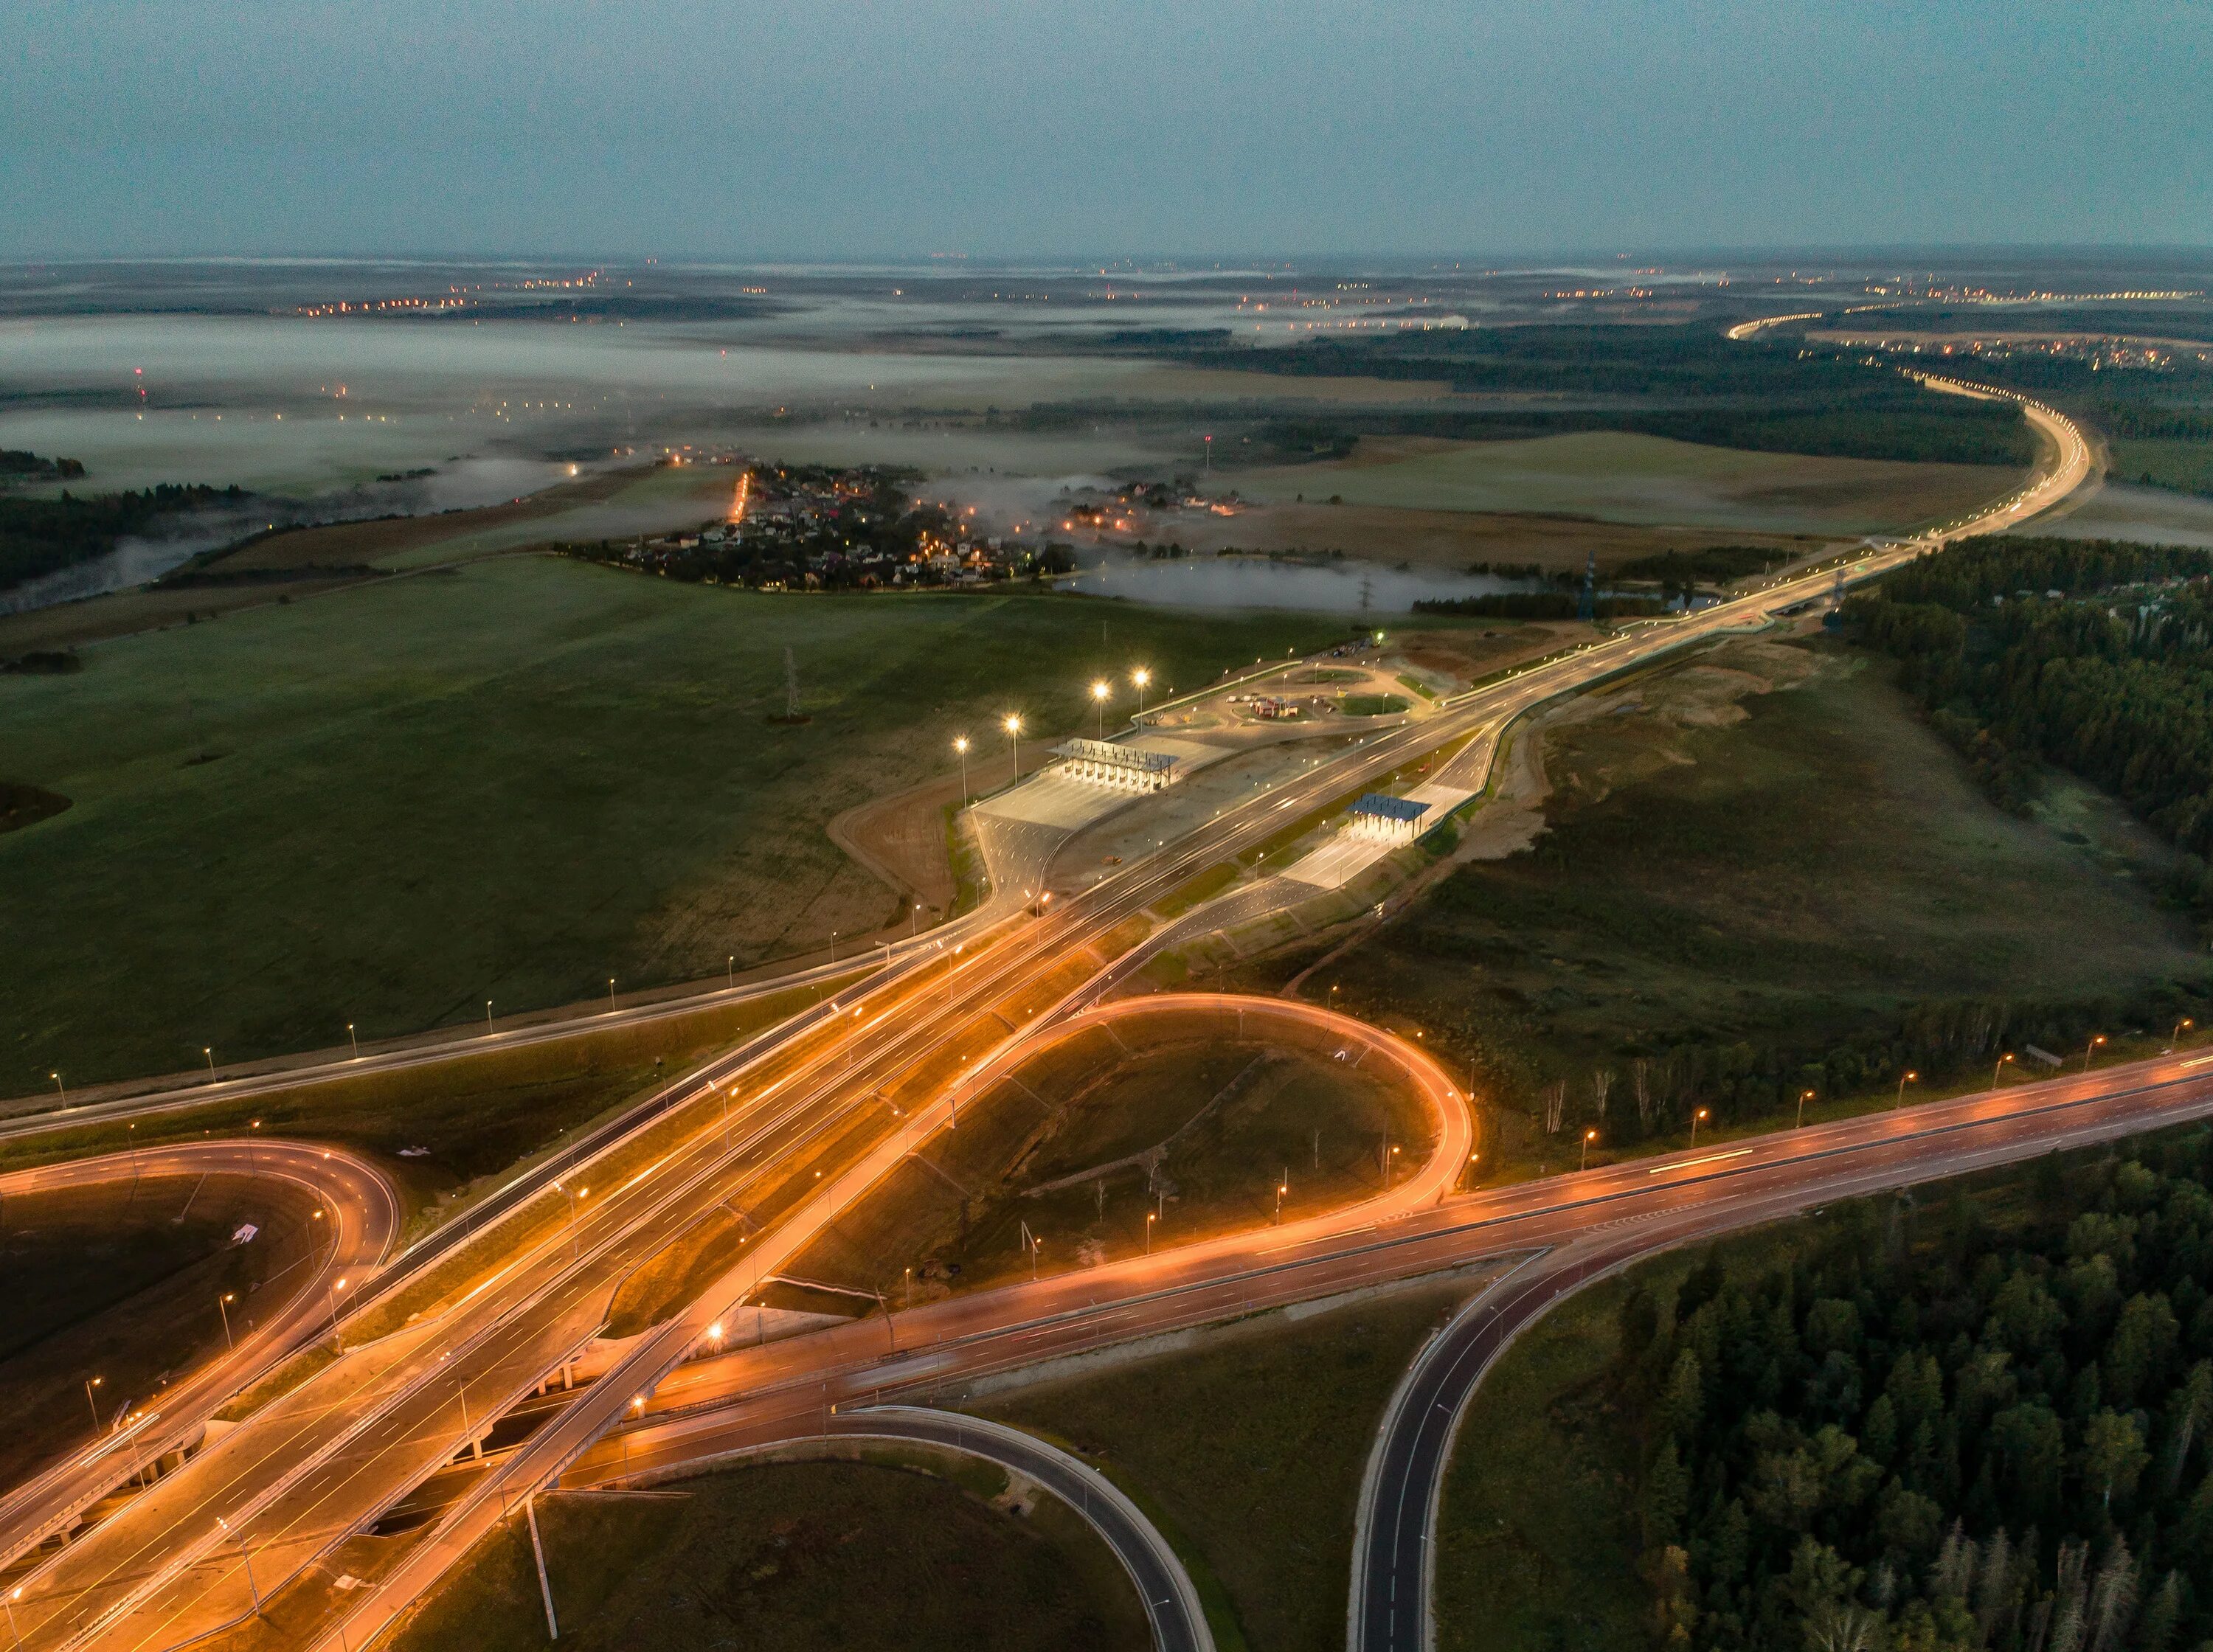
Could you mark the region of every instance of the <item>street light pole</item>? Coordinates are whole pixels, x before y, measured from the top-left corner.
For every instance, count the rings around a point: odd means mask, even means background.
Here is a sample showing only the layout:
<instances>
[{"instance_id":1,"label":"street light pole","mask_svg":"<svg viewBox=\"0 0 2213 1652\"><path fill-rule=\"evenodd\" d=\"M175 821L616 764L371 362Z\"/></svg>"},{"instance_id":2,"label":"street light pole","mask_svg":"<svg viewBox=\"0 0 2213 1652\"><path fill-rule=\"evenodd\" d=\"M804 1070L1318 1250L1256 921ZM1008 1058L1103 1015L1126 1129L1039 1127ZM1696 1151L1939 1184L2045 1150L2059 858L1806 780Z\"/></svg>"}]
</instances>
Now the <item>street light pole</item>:
<instances>
[{"instance_id":1,"label":"street light pole","mask_svg":"<svg viewBox=\"0 0 2213 1652\"><path fill-rule=\"evenodd\" d=\"M2015 1057L2010 1053L2003 1053L1994 1065L1992 1083L1991 1087L1994 1091L1998 1086L2003 1069L2005 1065L2014 1062Z\"/></svg>"},{"instance_id":2,"label":"street light pole","mask_svg":"<svg viewBox=\"0 0 2213 1652\"><path fill-rule=\"evenodd\" d=\"M66 1088L61 1075L57 1071L50 1071L50 1077L56 1082L61 1103L66 1106Z\"/></svg>"},{"instance_id":3,"label":"street light pole","mask_svg":"<svg viewBox=\"0 0 2213 1652\"><path fill-rule=\"evenodd\" d=\"M1131 680L1137 692L1137 714L1141 718L1144 711L1145 692L1150 680L1151 674L1149 668L1138 668L1131 673Z\"/></svg>"},{"instance_id":4,"label":"street light pole","mask_svg":"<svg viewBox=\"0 0 2213 1652\"><path fill-rule=\"evenodd\" d=\"M955 738L954 747L960 758L961 792L961 808L965 809L968 806L969 796L966 770L966 759L970 743L966 736L963 735Z\"/></svg>"},{"instance_id":5,"label":"street light pole","mask_svg":"<svg viewBox=\"0 0 2213 1652\"><path fill-rule=\"evenodd\" d=\"M1903 1093L1905 1087L1910 1083L1917 1082L1918 1076L1917 1070L1909 1070L1902 1074L1898 1088L1897 1094L1894 1103L1894 1111L1902 1106Z\"/></svg>"},{"instance_id":6,"label":"street light pole","mask_svg":"<svg viewBox=\"0 0 2213 1652\"><path fill-rule=\"evenodd\" d=\"M206 1059L208 1069L212 1076L215 1070L215 1064L212 1060L211 1046L204 1046L204 1056Z\"/></svg>"},{"instance_id":7,"label":"street light pole","mask_svg":"<svg viewBox=\"0 0 2213 1652\"><path fill-rule=\"evenodd\" d=\"M1092 686L1092 696L1094 701L1098 716L1098 737L1103 744L1104 739L1104 711L1111 690L1109 683L1102 680L1094 682Z\"/></svg>"},{"instance_id":8,"label":"street light pole","mask_svg":"<svg viewBox=\"0 0 2213 1652\"><path fill-rule=\"evenodd\" d=\"M227 1349L235 1350L235 1341L228 1321L227 1303L234 1298L232 1293L223 1293L218 1299L218 1305L225 1331Z\"/></svg>"},{"instance_id":9,"label":"street light pole","mask_svg":"<svg viewBox=\"0 0 2213 1652\"><path fill-rule=\"evenodd\" d=\"M1581 1161L1579 1164L1579 1171L1587 1170L1588 1149L1592 1142L1596 1138L1597 1131L1594 1128L1586 1130L1582 1137Z\"/></svg>"},{"instance_id":10,"label":"street light pole","mask_svg":"<svg viewBox=\"0 0 2213 1652\"><path fill-rule=\"evenodd\" d=\"M608 983L610 1000L610 1015L615 1014L616 1006L615 978L608 978Z\"/></svg>"},{"instance_id":11,"label":"street light pole","mask_svg":"<svg viewBox=\"0 0 2213 1652\"><path fill-rule=\"evenodd\" d=\"M1010 783L1019 781L1019 743L1021 728L1021 719L1018 714L1010 714L1003 719L1003 727L1010 737L1012 759L1012 767L1010 772Z\"/></svg>"},{"instance_id":12,"label":"street light pole","mask_svg":"<svg viewBox=\"0 0 2213 1652\"><path fill-rule=\"evenodd\" d=\"M359 1058L358 1043L356 1030L355 1023L348 1022L347 1027L352 1057L355 1060Z\"/></svg>"},{"instance_id":13,"label":"street light pole","mask_svg":"<svg viewBox=\"0 0 2213 1652\"><path fill-rule=\"evenodd\" d=\"M2172 1052L2179 1047L2179 1038L2182 1033L2194 1026L2193 1019L2185 1016L2177 1022L2171 1034L2168 1052Z\"/></svg>"},{"instance_id":14,"label":"street light pole","mask_svg":"<svg viewBox=\"0 0 2213 1652\"><path fill-rule=\"evenodd\" d=\"M2106 1035L2100 1034L2093 1037L2086 1047L2083 1070L2086 1074L2089 1070L2096 1049L2107 1041Z\"/></svg>"},{"instance_id":15,"label":"street light pole","mask_svg":"<svg viewBox=\"0 0 2213 1652\"><path fill-rule=\"evenodd\" d=\"M1698 1108L1694 1111L1691 1118L1690 1146L1695 1149L1697 1131L1698 1124L1708 1117L1710 1110L1705 1108Z\"/></svg>"},{"instance_id":16,"label":"street light pole","mask_svg":"<svg viewBox=\"0 0 2213 1652\"><path fill-rule=\"evenodd\" d=\"M96 1432L101 1426L94 1390L104 1382L104 1377L95 1376L88 1380L84 1384Z\"/></svg>"}]
</instances>

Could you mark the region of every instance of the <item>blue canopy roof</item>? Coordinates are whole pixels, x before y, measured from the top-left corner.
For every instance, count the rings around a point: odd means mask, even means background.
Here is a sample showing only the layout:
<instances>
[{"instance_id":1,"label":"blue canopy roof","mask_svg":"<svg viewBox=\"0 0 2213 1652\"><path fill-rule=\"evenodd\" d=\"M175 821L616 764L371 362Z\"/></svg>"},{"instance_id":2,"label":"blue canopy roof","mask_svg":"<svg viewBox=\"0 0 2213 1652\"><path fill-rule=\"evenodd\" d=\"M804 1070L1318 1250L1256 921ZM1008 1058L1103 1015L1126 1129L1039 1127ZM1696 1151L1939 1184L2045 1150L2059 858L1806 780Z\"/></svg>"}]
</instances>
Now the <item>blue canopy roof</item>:
<instances>
[{"instance_id":1,"label":"blue canopy roof","mask_svg":"<svg viewBox=\"0 0 2213 1652\"><path fill-rule=\"evenodd\" d=\"M1430 805L1383 794L1371 793L1363 796L1353 807L1353 814L1376 817L1403 822L1413 822L1430 811Z\"/></svg>"}]
</instances>

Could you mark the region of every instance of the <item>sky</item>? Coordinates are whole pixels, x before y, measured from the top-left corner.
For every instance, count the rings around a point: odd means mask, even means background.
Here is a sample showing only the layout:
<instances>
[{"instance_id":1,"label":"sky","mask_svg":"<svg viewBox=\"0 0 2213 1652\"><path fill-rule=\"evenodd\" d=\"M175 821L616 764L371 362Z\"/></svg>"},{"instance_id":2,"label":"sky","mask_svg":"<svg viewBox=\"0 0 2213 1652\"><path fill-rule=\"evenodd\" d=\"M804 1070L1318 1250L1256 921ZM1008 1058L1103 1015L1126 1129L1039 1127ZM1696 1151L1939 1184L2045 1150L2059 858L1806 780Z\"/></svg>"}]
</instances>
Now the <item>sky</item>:
<instances>
[{"instance_id":1,"label":"sky","mask_svg":"<svg viewBox=\"0 0 2213 1652\"><path fill-rule=\"evenodd\" d=\"M1554 0L1532 4L1217 0L674 0L588 4L569 0L14 0L0 10L0 259L145 253L501 254L779 260L965 253L975 257L1442 255L1867 245L2208 245L2213 235L2213 0Z\"/></svg>"}]
</instances>

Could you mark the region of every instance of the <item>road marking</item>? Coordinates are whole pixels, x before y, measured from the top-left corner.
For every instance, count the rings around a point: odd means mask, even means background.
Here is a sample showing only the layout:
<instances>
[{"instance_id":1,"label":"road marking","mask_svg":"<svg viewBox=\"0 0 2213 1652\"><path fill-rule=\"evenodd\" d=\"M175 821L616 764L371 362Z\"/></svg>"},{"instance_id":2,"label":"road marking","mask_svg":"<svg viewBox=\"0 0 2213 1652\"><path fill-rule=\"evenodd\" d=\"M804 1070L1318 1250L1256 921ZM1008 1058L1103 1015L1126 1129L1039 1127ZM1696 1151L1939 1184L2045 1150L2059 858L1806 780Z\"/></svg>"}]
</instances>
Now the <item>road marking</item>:
<instances>
[{"instance_id":1,"label":"road marking","mask_svg":"<svg viewBox=\"0 0 2213 1652\"><path fill-rule=\"evenodd\" d=\"M2192 1068L2213 1062L2213 1055L2208 1055L2182 1062L2179 1064L2185 1069Z\"/></svg>"},{"instance_id":2,"label":"road marking","mask_svg":"<svg viewBox=\"0 0 2213 1652\"><path fill-rule=\"evenodd\" d=\"M1747 1146L1739 1149L1661 1165L1647 1171L1647 1175L1655 1175L1748 1155L1755 1150Z\"/></svg>"}]
</instances>

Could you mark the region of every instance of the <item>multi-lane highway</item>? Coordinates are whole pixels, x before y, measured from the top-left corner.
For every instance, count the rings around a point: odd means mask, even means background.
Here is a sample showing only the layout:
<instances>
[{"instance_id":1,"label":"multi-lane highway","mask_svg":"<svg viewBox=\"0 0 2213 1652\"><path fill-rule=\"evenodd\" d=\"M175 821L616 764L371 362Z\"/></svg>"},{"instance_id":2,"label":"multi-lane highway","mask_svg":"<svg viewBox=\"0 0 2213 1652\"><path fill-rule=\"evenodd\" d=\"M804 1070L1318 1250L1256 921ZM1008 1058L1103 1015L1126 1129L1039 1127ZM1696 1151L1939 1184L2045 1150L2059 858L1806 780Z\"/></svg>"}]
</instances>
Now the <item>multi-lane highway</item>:
<instances>
[{"instance_id":1,"label":"multi-lane highway","mask_svg":"<svg viewBox=\"0 0 2213 1652\"><path fill-rule=\"evenodd\" d=\"M72 1452L33 1478L0 1494L0 1528L15 1533L17 1551L68 1529L80 1511L124 1482L143 1466L198 1444L209 1414L308 1339L328 1328L347 1279L359 1277L386 1259L400 1229L401 1214L393 1185L380 1169L342 1149L272 1138L173 1143L59 1163L0 1176L0 1208L26 1195L66 1193L145 1180L176 1180L194 1186L208 1177L279 1184L329 1229L316 1242L307 1265L276 1282L268 1299L256 1301L250 1329L84 1450Z\"/></svg>"},{"instance_id":2,"label":"multi-lane highway","mask_svg":"<svg viewBox=\"0 0 2213 1652\"><path fill-rule=\"evenodd\" d=\"M1271 1231L943 1301L895 1316L888 1339L880 1320L697 1361L672 1375L645 1408L570 1467L564 1483L588 1485L661 1475L846 1423L861 1429L876 1404L927 1396L957 1399L979 1378L1266 1307L1314 1299L1472 1264L1521 1259L1424 1350L1389 1410L1363 1487L1350 1599L1350 1644L1359 1652L1424 1646L1436 1509L1457 1422L1480 1375L1517 1331L1580 1283L1666 1248L1786 1216L1807 1208L2213 1115L2213 1058L2176 1057L1714 1146L1503 1189L1456 1196L1389 1219L1287 1236Z\"/></svg>"},{"instance_id":3,"label":"multi-lane highway","mask_svg":"<svg viewBox=\"0 0 2213 1652\"><path fill-rule=\"evenodd\" d=\"M1010 879L991 912L909 950L877 979L665 1093L650 1113L562 1163L566 1186L524 1185L491 1232L442 1259L469 1288L423 1297L419 1314L261 1411L33 1574L15 1607L27 1646L164 1646L245 1613L252 1604L241 1547L252 1551L262 1589L291 1576L417 1484L593 1338L623 1282L720 1207L753 1212L759 1231L730 1265L448 1512L394 1573L355 1594L340 1634L351 1644L382 1626L527 1490L552 1480L657 1387L706 1341L716 1320L930 1131L1031 1033L1082 1006L1136 942L1130 921L1206 868L1247 853L1282 829L1424 754L1503 724L1532 706L1698 640L1762 624L1770 612L1821 595L1835 575L1824 567L1667 624L1639 626L1448 701L1435 716L1369 739L1265 791L1034 918L1007 915ZM2026 405L2053 448L2032 484L1971 522L1946 525L1939 538L2007 527L2063 497L2088 474L2088 443L2056 412ZM1926 549L1936 539L1869 547L1845 571L1862 577ZM564 1220L531 1222L530 1212L564 1201Z\"/></svg>"}]
</instances>

